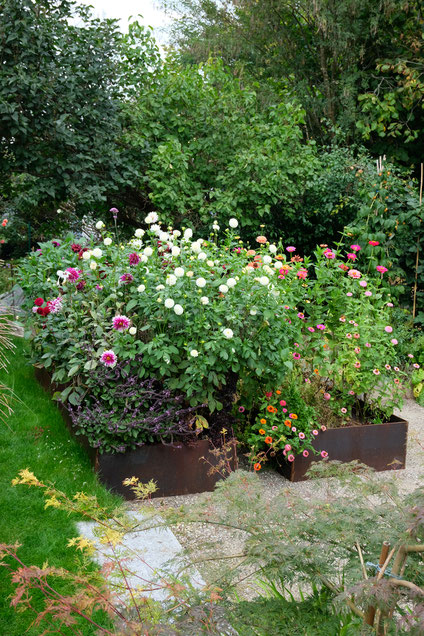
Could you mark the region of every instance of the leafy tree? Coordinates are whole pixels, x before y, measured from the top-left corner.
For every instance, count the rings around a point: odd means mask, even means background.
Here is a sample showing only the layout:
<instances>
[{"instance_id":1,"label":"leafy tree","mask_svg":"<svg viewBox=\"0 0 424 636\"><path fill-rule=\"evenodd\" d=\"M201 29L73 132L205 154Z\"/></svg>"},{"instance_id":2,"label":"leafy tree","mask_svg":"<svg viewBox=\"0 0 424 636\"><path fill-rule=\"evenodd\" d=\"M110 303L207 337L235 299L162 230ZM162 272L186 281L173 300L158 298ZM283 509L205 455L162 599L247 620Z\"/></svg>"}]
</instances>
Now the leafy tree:
<instances>
[{"instance_id":1,"label":"leafy tree","mask_svg":"<svg viewBox=\"0 0 424 636\"><path fill-rule=\"evenodd\" d=\"M55 217L57 208L62 201L70 200L84 210L105 200L107 191L116 190L128 179L128 168L116 151L116 142L121 130L119 119L118 50L121 38L116 21L93 19L87 7L77 6L73 0L4 0L0 5L0 197L14 198L19 209L30 213L35 223Z\"/></svg>"},{"instance_id":2,"label":"leafy tree","mask_svg":"<svg viewBox=\"0 0 424 636\"><path fill-rule=\"evenodd\" d=\"M308 134L323 143L341 133L347 143L360 137L356 124L360 111L359 96L365 93L374 94L386 105L385 94L390 93L389 84L382 82L376 71L377 64L387 58L395 65L393 83L397 72L405 81L412 72L421 73L412 63L411 53L422 46L419 2L400 3L396 0L371 0L365 3L354 0L319 0L315 2L284 0L223 0L164 0L163 4L179 10L180 19L175 22L172 32L173 40L185 63L204 61L211 54L220 54L226 63L232 66L235 73L246 73L261 84L262 89L274 103L280 101L280 88L288 88L305 108ZM405 96L400 85L397 98L401 103L405 118L412 92L417 90L411 79L413 86ZM406 75L400 68L398 59L406 52L410 53L404 58L411 61ZM372 110L369 117L371 130L376 130ZM385 124L384 112L378 116L382 122L379 132ZM419 100L414 93L413 101L418 105ZM383 150L390 150L390 145L386 143Z\"/></svg>"},{"instance_id":3,"label":"leafy tree","mask_svg":"<svg viewBox=\"0 0 424 636\"><path fill-rule=\"evenodd\" d=\"M137 181L137 188L145 190L148 199L163 219L179 224L185 217L198 228L205 224L209 229L212 217L224 220L236 215L244 227L256 232L260 223L273 222L274 214L282 214L287 218L295 214L294 206L304 190L304 184L318 167L314 145L303 141L304 112L295 100L288 100L277 107L263 105L257 92L229 73L220 61L209 60L204 65L185 67L170 59L138 85L138 94L126 102L124 109L126 113L124 143L144 162Z\"/></svg>"}]
</instances>

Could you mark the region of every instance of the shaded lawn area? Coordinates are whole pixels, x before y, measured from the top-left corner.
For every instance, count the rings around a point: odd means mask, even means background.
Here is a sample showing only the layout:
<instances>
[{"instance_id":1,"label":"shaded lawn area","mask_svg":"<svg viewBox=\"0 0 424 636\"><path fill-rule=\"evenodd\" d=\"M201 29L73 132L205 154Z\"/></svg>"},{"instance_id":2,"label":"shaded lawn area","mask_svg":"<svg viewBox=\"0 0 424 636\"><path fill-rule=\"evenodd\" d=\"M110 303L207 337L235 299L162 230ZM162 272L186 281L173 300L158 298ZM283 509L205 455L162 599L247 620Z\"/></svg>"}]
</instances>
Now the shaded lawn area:
<instances>
[{"instance_id":1,"label":"shaded lawn area","mask_svg":"<svg viewBox=\"0 0 424 636\"><path fill-rule=\"evenodd\" d=\"M21 543L18 553L24 564L42 566L47 560L50 566L62 567L75 572L77 560L75 549L67 547L68 539L77 535L74 517L69 517L66 512L50 507L44 510L44 500L41 489L24 486L11 487L11 481L21 469L28 468L43 482L54 482L56 486L70 496L79 491L92 495L96 495L101 505L115 505L121 501L98 483L85 452L71 436L66 427L56 406L35 380L33 369L26 360L24 353L26 345L22 339L15 338L16 350L10 355L9 373L0 372L0 382L12 388L19 399L13 403L14 412L5 423L0 422L0 543ZM5 568L0 568L0 634L6 636L23 636L24 632L32 636L38 636L44 630L33 626L26 632L34 617L31 612L17 613L10 605L10 596L14 589L10 582L10 572ZM94 634L93 627L86 625L82 633L89 635ZM42 605L35 595L35 603L41 609Z\"/></svg>"}]
</instances>

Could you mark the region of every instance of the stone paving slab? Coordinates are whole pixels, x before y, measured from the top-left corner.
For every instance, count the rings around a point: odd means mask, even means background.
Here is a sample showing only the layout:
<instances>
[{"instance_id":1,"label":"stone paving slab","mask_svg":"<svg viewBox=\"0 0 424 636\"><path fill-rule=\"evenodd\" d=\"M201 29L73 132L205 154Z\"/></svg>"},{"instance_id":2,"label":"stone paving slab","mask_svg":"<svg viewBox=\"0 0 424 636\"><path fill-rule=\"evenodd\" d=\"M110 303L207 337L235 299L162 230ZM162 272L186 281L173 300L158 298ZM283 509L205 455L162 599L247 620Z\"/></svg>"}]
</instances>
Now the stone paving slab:
<instances>
[{"instance_id":1,"label":"stone paving slab","mask_svg":"<svg viewBox=\"0 0 424 636\"><path fill-rule=\"evenodd\" d=\"M168 596L167 589L160 585L160 579L166 580L170 577L176 577L183 565L187 565L186 559L180 556L183 549L179 541L169 528L160 527L146 530L136 530L127 534L122 545L118 544L115 549L116 555L123 559L126 578L133 589L144 587L143 595L157 601L164 601ZM94 533L95 522L78 522L77 527L80 534L94 543L97 549L94 559L102 566L109 560L113 553L111 548L101 543ZM198 590L207 584L194 566L184 568L184 573L188 575L191 583ZM114 588L125 604L129 602L129 593L123 593L123 583L122 578L113 575L109 580L110 586ZM137 525L146 521L141 511L132 511L128 513L131 518ZM151 585L156 581L159 585Z\"/></svg>"}]
</instances>

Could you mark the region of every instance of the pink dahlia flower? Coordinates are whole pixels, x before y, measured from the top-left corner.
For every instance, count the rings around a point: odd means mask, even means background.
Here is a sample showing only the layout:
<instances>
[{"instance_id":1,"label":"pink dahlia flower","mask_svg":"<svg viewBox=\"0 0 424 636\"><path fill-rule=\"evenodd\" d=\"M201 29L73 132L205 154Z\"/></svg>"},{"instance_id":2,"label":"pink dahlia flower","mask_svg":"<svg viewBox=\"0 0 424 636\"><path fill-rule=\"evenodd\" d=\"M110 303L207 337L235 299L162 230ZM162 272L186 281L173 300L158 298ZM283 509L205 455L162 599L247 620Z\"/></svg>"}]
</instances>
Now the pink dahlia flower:
<instances>
[{"instance_id":1,"label":"pink dahlia flower","mask_svg":"<svg viewBox=\"0 0 424 636\"><path fill-rule=\"evenodd\" d=\"M140 261L141 260L139 255L136 253L131 253L129 256L129 263L132 267L133 266L137 265Z\"/></svg>"},{"instance_id":2,"label":"pink dahlia flower","mask_svg":"<svg viewBox=\"0 0 424 636\"><path fill-rule=\"evenodd\" d=\"M102 353L100 360L106 367L111 367L115 366L117 361L117 357L115 353L111 350L107 350Z\"/></svg>"},{"instance_id":3,"label":"pink dahlia flower","mask_svg":"<svg viewBox=\"0 0 424 636\"><path fill-rule=\"evenodd\" d=\"M77 280L80 276L80 271L74 268L70 267L66 269L66 271L68 275L67 277L69 281L73 282Z\"/></svg>"},{"instance_id":4,"label":"pink dahlia flower","mask_svg":"<svg viewBox=\"0 0 424 636\"><path fill-rule=\"evenodd\" d=\"M133 275L130 273L125 273L119 278L120 282L124 284L128 284L132 282L134 279Z\"/></svg>"},{"instance_id":5,"label":"pink dahlia flower","mask_svg":"<svg viewBox=\"0 0 424 636\"><path fill-rule=\"evenodd\" d=\"M123 315L118 315L113 318L112 323L113 329L114 329L121 332L125 331L129 328L131 323L129 318Z\"/></svg>"}]
</instances>

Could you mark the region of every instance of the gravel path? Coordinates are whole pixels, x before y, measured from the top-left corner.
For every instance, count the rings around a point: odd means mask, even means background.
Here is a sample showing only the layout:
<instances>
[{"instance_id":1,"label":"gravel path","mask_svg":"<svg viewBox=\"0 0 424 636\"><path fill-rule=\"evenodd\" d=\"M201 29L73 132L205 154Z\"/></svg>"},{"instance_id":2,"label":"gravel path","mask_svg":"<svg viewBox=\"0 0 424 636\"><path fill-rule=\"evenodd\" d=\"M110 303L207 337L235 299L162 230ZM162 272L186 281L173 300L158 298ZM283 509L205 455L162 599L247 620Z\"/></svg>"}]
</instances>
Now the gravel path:
<instances>
[{"instance_id":1,"label":"gravel path","mask_svg":"<svg viewBox=\"0 0 424 636\"><path fill-rule=\"evenodd\" d=\"M382 472L377 475L384 481L388 473L395 478L401 491L407 493L412 491L423 482L424 474L424 408L419 406L414 400L408 398L399 414L409 422L406 468L402 470ZM189 525L180 524L173 527L173 531L183 546L189 549L198 546L206 537L219 545L219 551L224 556L239 555L243 549L243 536L238 532L233 532L223 529L218 529L205 525ZM287 480L274 470L268 469L258 474L267 497L271 499L281 491L289 489L301 495L304 499L316 498L320 493L324 494L329 485L329 480L325 479L292 483ZM196 503L202 495L196 494L155 499L151 501L155 507L169 506L177 508L183 504L190 505ZM196 564L201 574L208 583L212 583L219 579L220 568L219 562L209 561L203 564ZM253 578L246 578L238 587L237 593L247 600L257 596L260 591ZM203 551L198 558L205 558L209 555ZM334 493L334 480L330 485ZM244 570L243 577L250 573ZM212 548L210 555L214 553Z\"/></svg>"}]
</instances>

